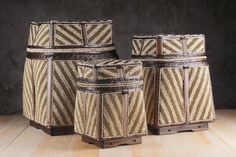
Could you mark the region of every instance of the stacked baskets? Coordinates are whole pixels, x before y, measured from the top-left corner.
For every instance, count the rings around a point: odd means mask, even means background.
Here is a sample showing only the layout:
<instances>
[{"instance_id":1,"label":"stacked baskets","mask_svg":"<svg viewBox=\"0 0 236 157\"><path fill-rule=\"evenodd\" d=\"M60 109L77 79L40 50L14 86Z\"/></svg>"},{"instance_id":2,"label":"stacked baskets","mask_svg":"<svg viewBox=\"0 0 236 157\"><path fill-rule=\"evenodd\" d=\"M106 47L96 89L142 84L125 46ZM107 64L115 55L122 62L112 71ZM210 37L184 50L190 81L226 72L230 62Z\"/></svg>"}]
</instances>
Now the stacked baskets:
<instances>
[{"instance_id":1,"label":"stacked baskets","mask_svg":"<svg viewBox=\"0 0 236 157\"><path fill-rule=\"evenodd\" d=\"M134 144L141 143L141 136L147 134L147 129L157 134L165 134L188 130L200 130L208 128L208 122L213 121L215 117L209 69L205 54L205 35L167 35L145 36L134 36L132 40L132 60L118 60L113 41L112 21L107 21L75 22L62 22L54 21L38 23L31 23L24 71L23 88L23 115L30 120L31 125L42 130L51 135L61 135L76 132L82 135L82 141L89 143L93 143L103 148L116 146L124 144Z\"/></svg>"}]
</instances>

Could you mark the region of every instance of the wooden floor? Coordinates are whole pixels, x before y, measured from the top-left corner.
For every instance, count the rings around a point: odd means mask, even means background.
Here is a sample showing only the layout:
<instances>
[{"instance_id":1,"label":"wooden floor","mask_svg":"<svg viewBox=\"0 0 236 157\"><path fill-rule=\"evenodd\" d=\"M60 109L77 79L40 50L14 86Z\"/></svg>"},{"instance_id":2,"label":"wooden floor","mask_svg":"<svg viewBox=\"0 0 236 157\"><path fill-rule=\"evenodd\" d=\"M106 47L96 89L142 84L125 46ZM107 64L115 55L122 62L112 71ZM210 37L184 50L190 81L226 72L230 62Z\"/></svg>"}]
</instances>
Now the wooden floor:
<instances>
[{"instance_id":1,"label":"wooden floor","mask_svg":"<svg viewBox=\"0 0 236 157\"><path fill-rule=\"evenodd\" d=\"M210 130L198 132L187 132L169 135L165 135L159 136L151 135L143 137L143 144L128 146L123 146L107 149L100 149L93 145L81 142L81 136L76 134L72 135L54 137L50 137L40 130L30 127L28 120L19 115L7 116L0 116L0 157L74 157L94 157L98 156L105 157L160 157L176 157L174 156L184 157L236 157L236 110L217 110L217 120L213 123L210 124Z\"/></svg>"}]
</instances>

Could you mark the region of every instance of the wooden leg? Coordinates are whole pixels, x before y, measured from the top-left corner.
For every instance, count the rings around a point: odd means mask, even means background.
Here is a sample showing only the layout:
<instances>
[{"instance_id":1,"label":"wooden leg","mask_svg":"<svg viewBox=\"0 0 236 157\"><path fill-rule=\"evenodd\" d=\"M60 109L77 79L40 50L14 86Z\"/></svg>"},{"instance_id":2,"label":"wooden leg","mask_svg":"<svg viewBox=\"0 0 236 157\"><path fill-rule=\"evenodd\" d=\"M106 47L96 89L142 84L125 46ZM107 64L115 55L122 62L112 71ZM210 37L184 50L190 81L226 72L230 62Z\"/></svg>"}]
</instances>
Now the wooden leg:
<instances>
[{"instance_id":1,"label":"wooden leg","mask_svg":"<svg viewBox=\"0 0 236 157\"><path fill-rule=\"evenodd\" d=\"M208 128L208 123L199 123L197 124L186 124L175 126L170 126L155 128L154 126L150 125L148 125L148 127L149 131L153 133L158 135L171 134L180 132L189 131L198 131L207 130Z\"/></svg>"},{"instance_id":2,"label":"wooden leg","mask_svg":"<svg viewBox=\"0 0 236 157\"><path fill-rule=\"evenodd\" d=\"M98 140L85 135L82 135L82 141L90 144L94 144L98 146L99 147L103 148L107 148L116 147L122 145L127 145L140 144L142 141L141 136L130 137L124 138L126 137L122 138L105 139Z\"/></svg>"},{"instance_id":3,"label":"wooden leg","mask_svg":"<svg viewBox=\"0 0 236 157\"><path fill-rule=\"evenodd\" d=\"M53 126L49 128L38 123L33 121L30 121L30 126L34 127L35 128L43 130L43 131L49 135L54 136L62 135L73 134L74 132L74 126Z\"/></svg>"}]
</instances>

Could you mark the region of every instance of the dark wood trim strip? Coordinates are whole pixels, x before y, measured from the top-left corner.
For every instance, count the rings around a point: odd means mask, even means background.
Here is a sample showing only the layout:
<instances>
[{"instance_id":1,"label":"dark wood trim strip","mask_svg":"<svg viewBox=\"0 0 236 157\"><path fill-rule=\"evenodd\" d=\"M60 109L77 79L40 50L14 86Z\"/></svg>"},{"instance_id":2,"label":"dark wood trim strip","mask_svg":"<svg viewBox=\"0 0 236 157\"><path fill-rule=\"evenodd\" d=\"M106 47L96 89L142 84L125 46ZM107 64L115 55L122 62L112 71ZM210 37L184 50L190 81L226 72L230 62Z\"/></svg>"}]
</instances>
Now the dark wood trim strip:
<instances>
[{"instance_id":1,"label":"dark wood trim strip","mask_svg":"<svg viewBox=\"0 0 236 157\"><path fill-rule=\"evenodd\" d=\"M201 61L191 62L171 62L167 63L159 62L155 61L157 62L149 61L143 61L143 67L157 67L155 68L160 67L181 67L186 66L191 67L202 66L206 66L209 64L205 61Z\"/></svg>"},{"instance_id":2,"label":"dark wood trim strip","mask_svg":"<svg viewBox=\"0 0 236 157\"><path fill-rule=\"evenodd\" d=\"M64 135L73 134L74 132L74 127L73 125L69 126L53 126L47 127L40 124L34 121L30 121L30 126L34 127L35 128L43 130L43 131L49 135L53 136Z\"/></svg>"},{"instance_id":3,"label":"dark wood trim strip","mask_svg":"<svg viewBox=\"0 0 236 157\"><path fill-rule=\"evenodd\" d=\"M116 87L112 86L114 87L82 87L77 85L77 89L80 91L86 92L97 93L104 93L119 92L137 90L141 90L143 89L143 85L132 85L128 86Z\"/></svg>"},{"instance_id":4,"label":"dark wood trim strip","mask_svg":"<svg viewBox=\"0 0 236 157\"><path fill-rule=\"evenodd\" d=\"M114 22L111 20L95 20L91 21L70 21L72 22L66 21L52 21L52 22L56 24L111 24ZM36 22L34 21L29 23L35 25L45 24L49 24L51 21L43 22Z\"/></svg>"},{"instance_id":5,"label":"dark wood trim strip","mask_svg":"<svg viewBox=\"0 0 236 157\"><path fill-rule=\"evenodd\" d=\"M122 78L124 77L120 78L109 79L97 80L92 80L80 77L79 78L78 76L77 81L81 83L96 84L96 85L99 84L103 84L118 83L128 83L126 82L134 83L138 81L142 81L144 79L140 77L140 78L131 77L127 78Z\"/></svg>"},{"instance_id":6,"label":"dark wood trim strip","mask_svg":"<svg viewBox=\"0 0 236 157\"><path fill-rule=\"evenodd\" d=\"M123 120L123 135L124 137L128 137L128 96L129 92L125 92L121 93L123 94L123 118L122 116Z\"/></svg>"},{"instance_id":7,"label":"dark wood trim strip","mask_svg":"<svg viewBox=\"0 0 236 157\"><path fill-rule=\"evenodd\" d=\"M148 124L148 130L153 133L157 135L161 135L170 134L181 132L190 131L194 131L192 132L206 130L208 129L208 123L204 123L206 122L202 123L190 124L184 124L172 126L156 127Z\"/></svg>"},{"instance_id":8,"label":"dark wood trim strip","mask_svg":"<svg viewBox=\"0 0 236 157\"><path fill-rule=\"evenodd\" d=\"M53 46L49 48L52 49L68 49L79 48L83 49L84 48L105 48L115 46L114 44L105 44L101 45L89 45L85 46L87 47L78 45L74 46L70 45L71 46L66 45L60 46ZM48 47L42 46L38 46L28 45L27 48L42 49L49 49Z\"/></svg>"},{"instance_id":9,"label":"dark wood trim strip","mask_svg":"<svg viewBox=\"0 0 236 157\"><path fill-rule=\"evenodd\" d=\"M156 88L154 90L155 94L155 98L154 103L155 107L153 108L155 108L154 113L154 123L157 128L159 125L160 108L159 97L160 99L160 85L161 73L161 69L159 68L155 68L152 70L155 70L154 79L155 83L154 87Z\"/></svg>"},{"instance_id":10,"label":"dark wood trim strip","mask_svg":"<svg viewBox=\"0 0 236 157\"><path fill-rule=\"evenodd\" d=\"M184 72L184 90L183 88L184 92L183 90L184 96L184 102L185 114L186 124L189 124L190 120L189 105L189 68L187 67L185 67L183 68Z\"/></svg>"},{"instance_id":11,"label":"dark wood trim strip","mask_svg":"<svg viewBox=\"0 0 236 157\"><path fill-rule=\"evenodd\" d=\"M106 59L111 58L118 59L118 54L117 56L116 51L106 51L106 52L88 53L33 53L27 52L26 55L27 58L32 59L44 60L50 57L53 57L53 60L89 60Z\"/></svg>"},{"instance_id":12,"label":"dark wood trim strip","mask_svg":"<svg viewBox=\"0 0 236 157\"><path fill-rule=\"evenodd\" d=\"M169 55L157 54L155 56L151 55L132 55L132 58L135 59L177 59L184 58L199 57L206 57L206 54L204 53L192 53L194 52L190 53L176 54ZM161 45L160 46L159 44L158 49L161 53Z\"/></svg>"},{"instance_id":13,"label":"dark wood trim strip","mask_svg":"<svg viewBox=\"0 0 236 157\"><path fill-rule=\"evenodd\" d=\"M84 47L87 47L88 45L87 35L85 25L84 23L81 24L82 28L82 33L83 31L82 35Z\"/></svg>"},{"instance_id":14,"label":"dark wood trim strip","mask_svg":"<svg viewBox=\"0 0 236 157\"><path fill-rule=\"evenodd\" d=\"M109 148L116 147L122 145L127 145L140 144L142 143L142 139L141 136L125 137L118 138L106 139L95 139L85 135L82 135L82 141L90 144L94 144L101 148Z\"/></svg>"}]
</instances>

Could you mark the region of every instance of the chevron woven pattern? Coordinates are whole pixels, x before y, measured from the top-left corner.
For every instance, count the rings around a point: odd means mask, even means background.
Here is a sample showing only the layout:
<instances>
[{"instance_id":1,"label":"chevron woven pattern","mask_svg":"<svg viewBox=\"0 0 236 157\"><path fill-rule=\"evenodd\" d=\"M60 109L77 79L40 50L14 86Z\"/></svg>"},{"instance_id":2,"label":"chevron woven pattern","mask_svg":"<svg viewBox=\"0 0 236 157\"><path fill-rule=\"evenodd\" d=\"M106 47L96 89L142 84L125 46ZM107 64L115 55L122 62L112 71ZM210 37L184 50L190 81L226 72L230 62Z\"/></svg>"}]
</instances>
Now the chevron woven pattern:
<instances>
[{"instance_id":1,"label":"chevron woven pattern","mask_svg":"<svg viewBox=\"0 0 236 157\"><path fill-rule=\"evenodd\" d=\"M85 96L84 92L81 92L77 90L75 103L74 118L74 124L77 124L73 126L75 127L75 132L82 134L84 133L85 116Z\"/></svg>"},{"instance_id":2,"label":"chevron woven pattern","mask_svg":"<svg viewBox=\"0 0 236 157\"><path fill-rule=\"evenodd\" d=\"M88 44L91 45L95 45L108 44L112 44L112 25L110 24L87 24L85 25L87 36Z\"/></svg>"},{"instance_id":3,"label":"chevron woven pattern","mask_svg":"<svg viewBox=\"0 0 236 157\"><path fill-rule=\"evenodd\" d=\"M128 132L128 136L136 135L141 134L145 134L147 133L146 120L146 115L144 103L143 97L143 93L142 91L136 92L130 92L128 98Z\"/></svg>"},{"instance_id":4,"label":"chevron woven pattern","mask_svg":"<svg viewBox=\"0 0 236 157\"><path fill-rule=\"evenodd\" d=\"M52 100L53 112L52 125L56 126L60 126L73 125L73 118L74 112L73 114L75 102L76 88L76 80L77 68L76 66L77 62L75 61L54 61L53 64L53 83Z\"/></svg>"},{"instance_id":5,"label":"chevron woven pattern","mask_svg":"<svg viewBox=\"0 0 236 157\"><path fill-rule=\"evenodd\" d=\"M34 40L33 39L32 45L37 46L49 46L49 24L42 24L38 26L37 32L35 32L36 34Z\"/></svg>"},{"instance_id":6,"label":"chevron woven pattern","mask_svg":"<svg viewBox=\"0 0 236 157\"><path fill-rule=\"evenodd\" d=\"M57 24L54 29L55 33L54 37L55 45L56 46L61 46L65 45L69 46L78 45L82 46L83 45L82 30L81 24Z\"/></svg>"},{"instance_id":7,"label":"chevron woven pattern","mask_svg":"<svg viewBox=\"0 0 236 157\"><path fill-rule=\"evenodd\" d=\"M179 54L183 53L183 49L182 42L179 38L175 38L171 39L164 39L162 40L163 44L162 52L164 55L171 54Z\"/></svg>"},{"instance_id":8,"label":"chevron woven pattern","mask_svg":"<svg viewBox=\"0 0 236 157\"><path fill-rule=\"evenodd\" d=\"M39 28L38 25L32 24L31 23L30 28L28 40L28 45L33 45L34 42L36 38L37 33Z\"/></svg>"},{"instance_id":9,"label":"chevron woven pattern","mask_svg":"<svg viewBox=\"0 0 236 157\"><path fill-rule=\"evenodd\" d=\"M32 60L33 64L34 77L35 83L35 120L36 122L46 126L47 124L47 84L48 78L47 74L48 67L47 69L48 63L48 61L46 60Z\"/></svg>"},{"instance_id":10,"label":"chevron woven pattern","mask_svg":"<svg viewBox=\"0 0 236 157\"><path fill-rule=\"evenodd\" d=\"M189 74L189 87L190 115L190 121L193 122L207 121L211 121L215 118L213 98L212 93L212 89L210 80L209 67L207 66L202 66L204 67L191 68Z\"/></svg>"},{"instance_id":11,"label":"chevron woven pattern","mask_svg":"<svg viewBox=\"0 0 236 157\"><path fill-rule=\"evenodd\" d=\"M155 84L154 79L154 69L152 68L143 68L143 79L144 85L144 97L145 105L146 115L147 123L150 124L154 124L154 113L155 101L154 103L155 97L155 92L153 86Z\"/></svg>"},{"instance_id":12,"label":"chevron woven pattern","mask_svg":"<svg viewBox=\"0 0 236 157\"><path fill-rule=\"evenodd\" d=\"M33 70L32 60L26 58L24 67L23 82L23 115L27 118L31 120L34 120L34 95L35 97L34 88Z\"/></svg>"},{"instance_id":13,"label":"chevron woven pattern","mask_svg":"<svg viewBox=\"0 0 236 157\"><path fill-rule=\"evenodd\" d=\"M187 43L187 51L190 53L204 53L205 51L205 38L203 37L191 37L187 38L186 45Z\"/></svg>"},{"instance_id":14,"label":"chevron woven pattern","mask_svg":"<svg viewBox=\"0 0 236 157\"><path fill-rule=\"evenodd\" d=\"M181 124L185 122L184 114L183 95L183 69L181 68L162 68L160 71L161 75L160 92L160 112L159 125L161 126L166 125L177 124Z\"/></svg>"},{"instance_id":15,"label":"chevron woven pattern","mask_svg":"<svg viewBox=\"0 0 236 157\"><path fill-rule=\"evenodd\" d=\"M79 72L83 72L82 73L83 78L92 79L93 75L93 71L95 71L91 68L85 67L81 67L80 66L81 70L84 70ZM79 74L79 76L80 76L80 75Z\"/></svg>"},{"instance_id":16,"label":"chevron woven pattern","mask_svg":"<svg viewBox=\"0 0 236 157\"><path fill-rule=\"evenodd\" d=\"M122 114L123 100L123 95L120 93L114 93L110 94L104 94L103 97L103 107L104 111L103 122L103 133L104 138L107 138L120 137L123 135L122 126L122 120L123 112Z\"/></svg>"},{"instance_id":17,"label":"chevron woven pattern","mask_svg":"<svg viewBox=\"0 0 236 157\"><path fill-rule=\"evenodd\" d=\"M156 39L133 39L132 44L132 54L135 55L155 55L157 50L157 46L156 42L157 43Z\"/></svg>"}]
</instances>

